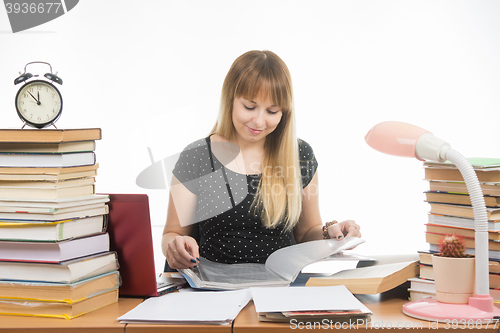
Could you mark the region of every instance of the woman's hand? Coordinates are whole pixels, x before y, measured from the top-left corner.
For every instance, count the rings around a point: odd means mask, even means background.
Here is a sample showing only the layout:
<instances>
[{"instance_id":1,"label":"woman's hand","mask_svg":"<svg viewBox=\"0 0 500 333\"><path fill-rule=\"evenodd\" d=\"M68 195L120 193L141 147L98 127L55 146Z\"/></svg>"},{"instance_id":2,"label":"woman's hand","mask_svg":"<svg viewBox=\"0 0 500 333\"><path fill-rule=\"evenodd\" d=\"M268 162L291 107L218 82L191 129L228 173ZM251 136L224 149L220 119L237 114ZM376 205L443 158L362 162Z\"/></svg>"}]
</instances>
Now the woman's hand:
<instances>
[{"instance_id":1,"label":"woman's hand","mask_svg":"<svg viewBox=\"0 0 500 333\"><path fill-rule=\"evenodd\" d=\"M346 237L361 237L360 226L356 224L354 220L347 220L342 222L333 224L328 227L328 233L331 239L336 239L340 240Z\"/></svg>"},{"instance_id":2,"label":"woman's hand","mask_svg":"<svg viewBox=\"0 0 500 333\"><path fill-rule=\"evenodd\" d=\"M171 241L167 243L166 253L166 258L168 263L170 267L174 269L178 269L191 268L197 265L199 261L199 247L195 239L189 236L179 236L174 237Z\"/></svg>"}]
</instances>

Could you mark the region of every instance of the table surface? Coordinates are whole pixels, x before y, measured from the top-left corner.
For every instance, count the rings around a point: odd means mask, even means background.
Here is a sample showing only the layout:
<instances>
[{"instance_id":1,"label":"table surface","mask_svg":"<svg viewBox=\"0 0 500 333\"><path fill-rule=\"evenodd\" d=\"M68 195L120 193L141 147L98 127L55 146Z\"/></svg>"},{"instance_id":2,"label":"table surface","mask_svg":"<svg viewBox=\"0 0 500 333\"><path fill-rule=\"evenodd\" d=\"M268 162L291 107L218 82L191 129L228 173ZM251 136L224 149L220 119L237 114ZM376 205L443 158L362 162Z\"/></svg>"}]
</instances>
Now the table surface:
<instances>
[{"instance_id":1,"label":"table surface","mask_svg":"<svg viewBox=\"0 0 500 333\"><path fill-rule=\"evenodd\" d=\"M121 333L128 332L146 332L151 333L168 331L169 332L205 332L209 333L224 332L257 332L268 333L293 332L313 328L317 330L335 329L335 327L306 326L306 322L301 329L298 325L294 326L288 323L259 322L255 307L252 301L242 310L231 325L164 325L142 324L120 324L116 319L135 307L143 301L138 298L120 298L118 302L71 320L48 318L43 318L0 315L0 333L7 332L30 332L53 333L57 331L65 332L71 330L71 332L117 332ZM450 325L438 324L434 322L422 321L405 315L402 311L403 304L407 302L408 293L406 284L384 293L373 295L356 295L373 313L370 324L362 323L344 328L365 331L377 329L415 329L432 332L441 331L449 331ZM482 327L476 331L498 332L499 326L490 325L486 327ZM467 331L471 331L471 327L466 327Z\"/></svg>"}]
</instances>

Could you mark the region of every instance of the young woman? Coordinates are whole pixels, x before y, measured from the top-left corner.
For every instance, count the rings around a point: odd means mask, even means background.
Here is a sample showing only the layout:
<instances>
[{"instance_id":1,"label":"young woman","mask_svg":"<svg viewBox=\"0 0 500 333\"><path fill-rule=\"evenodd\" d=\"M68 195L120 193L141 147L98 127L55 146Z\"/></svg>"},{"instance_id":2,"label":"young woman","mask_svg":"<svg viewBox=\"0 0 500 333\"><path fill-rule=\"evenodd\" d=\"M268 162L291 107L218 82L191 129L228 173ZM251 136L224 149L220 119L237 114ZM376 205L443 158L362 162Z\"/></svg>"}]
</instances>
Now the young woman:
<instances>
[{"instance_id":1,"label":"young woman","mask_svg":"<svg viewBox=\"0 0 500 333\"><path fill-rule=\"evenodd\" d=\"M360 237L359 227L354 221L328 222L325 226L321 221L318 202L318 180L317 163L312 149L306 142L296 138L292 86L290 74L286 65L277 55L269 51L250 51L238 57L232 65L223 83L220 112L217 121L209 136L191 144L183 151L173 171L166 224L163 232L162 249L170 267L174 269L192 267L197 264L199 256L215 261L226 263L257 262L262 264L273 251L291 244L326 238L341 239L346 236ZM198 235L197 240L192 237L194 231Z\"/></svg>"}]
</instances>

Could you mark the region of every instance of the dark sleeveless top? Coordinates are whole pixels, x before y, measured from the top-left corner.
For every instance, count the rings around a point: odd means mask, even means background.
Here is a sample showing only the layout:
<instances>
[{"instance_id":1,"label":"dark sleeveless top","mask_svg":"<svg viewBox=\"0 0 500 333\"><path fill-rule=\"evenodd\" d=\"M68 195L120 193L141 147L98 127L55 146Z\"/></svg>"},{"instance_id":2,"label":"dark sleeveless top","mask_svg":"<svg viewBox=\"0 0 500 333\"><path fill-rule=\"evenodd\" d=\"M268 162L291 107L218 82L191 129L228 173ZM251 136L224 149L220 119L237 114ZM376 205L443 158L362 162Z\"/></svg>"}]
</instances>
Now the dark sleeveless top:
<instances>
[{"instance_id":1,"label":"dark sleeveless top","mask_svg":"<svg viewBox=\"0 0 500 333\"><path fill-rule=\"evenodd\" d=\"M262 223L259 214L250 209L262 174L248 175L235 172L225 167L212 153L212 143L209 137L194 142L184 149L179 158L173 171L174 176L193 193L197 195L198 201L196 211L196 223L193 227L198 229L200 237L199 241L200 255L208 260L225 263L239 263L248 262L263 263L271 253L281 248L292 244L293 233L280 226L273 229L266 228ZM315 173L318 165L312 149L305 141L298 139L299 155L303 189L309 184Z\"/></svg>"}]
</instances>

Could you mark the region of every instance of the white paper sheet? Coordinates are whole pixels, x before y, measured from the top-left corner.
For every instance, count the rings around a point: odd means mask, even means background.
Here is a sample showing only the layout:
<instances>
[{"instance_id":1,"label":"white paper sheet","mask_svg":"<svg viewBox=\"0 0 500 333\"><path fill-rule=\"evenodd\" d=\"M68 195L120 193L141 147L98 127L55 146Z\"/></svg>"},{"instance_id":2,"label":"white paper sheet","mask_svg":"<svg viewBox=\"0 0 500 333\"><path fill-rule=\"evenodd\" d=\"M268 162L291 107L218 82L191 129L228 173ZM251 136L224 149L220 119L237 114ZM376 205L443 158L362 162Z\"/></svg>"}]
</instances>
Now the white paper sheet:
<instances>
[{"instance_id":1,"label":"white paper sheet","mask_svg":"<svg viewBox=\"0 0 500 333\"><path fill-rule=\"evenodd\" d=\"M157 297L149 298L124 315L117 319L122 323L171 323L194 324L228 324L232 321L251 299L250 290L246 290L209 292L205 291L193 292L172 293Z\"/></svg>"},{"instance_id":2,"label":"white paper sheet","mask_svg":"<svg viewBox=\"0 0 500 333\"><path fill-rule=\"evenodd\" d=\"M250 288L257 313L268 312L298 311L319 310L368 310L344 285L339 286L317 287L276 287Z\"/></svg>"}]
</instances>

